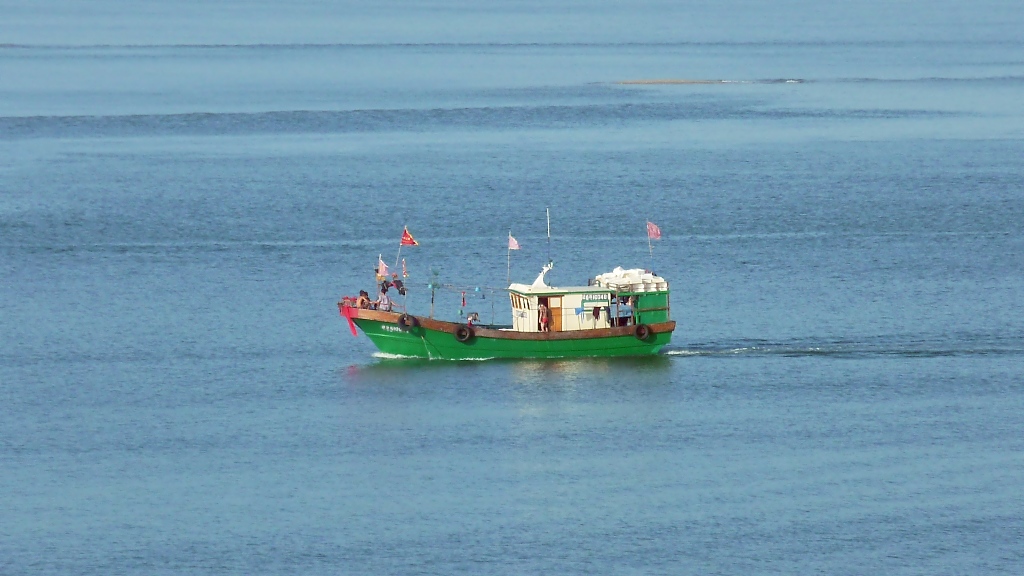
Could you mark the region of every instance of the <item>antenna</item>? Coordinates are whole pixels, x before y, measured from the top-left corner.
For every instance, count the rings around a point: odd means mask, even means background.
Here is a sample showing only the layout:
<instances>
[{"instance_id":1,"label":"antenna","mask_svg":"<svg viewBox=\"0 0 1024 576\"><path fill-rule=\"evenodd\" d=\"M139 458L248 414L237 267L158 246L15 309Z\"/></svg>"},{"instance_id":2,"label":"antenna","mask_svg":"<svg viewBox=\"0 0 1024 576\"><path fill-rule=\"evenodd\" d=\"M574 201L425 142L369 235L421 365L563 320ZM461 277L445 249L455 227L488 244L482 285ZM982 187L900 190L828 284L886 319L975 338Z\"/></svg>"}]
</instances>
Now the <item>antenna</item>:
<instances>
[{"instance_id":1,"label":"antenna","mask_svg":"<svg viewBox=\"0 0 1024 576\"><path fill-rule=\"evenodd\" d=\"M432 266L430 267L431 279L428 285L431 291L430 318L434 318L434 311L435 295L436 291L439 286L439 279L440 271L439 269Z\"/></svg>"},{"instance_id":2,"label":"antenna","mask_svg":"<svg viewBox=\"0 0 1024 576\"><path fill-rule=\"evenodd\" d=\"M548 256L550 262L551 260L551 244L550 221L550 208L546 207L547 232L547 238Z\"/></svg>"}]
</instances>

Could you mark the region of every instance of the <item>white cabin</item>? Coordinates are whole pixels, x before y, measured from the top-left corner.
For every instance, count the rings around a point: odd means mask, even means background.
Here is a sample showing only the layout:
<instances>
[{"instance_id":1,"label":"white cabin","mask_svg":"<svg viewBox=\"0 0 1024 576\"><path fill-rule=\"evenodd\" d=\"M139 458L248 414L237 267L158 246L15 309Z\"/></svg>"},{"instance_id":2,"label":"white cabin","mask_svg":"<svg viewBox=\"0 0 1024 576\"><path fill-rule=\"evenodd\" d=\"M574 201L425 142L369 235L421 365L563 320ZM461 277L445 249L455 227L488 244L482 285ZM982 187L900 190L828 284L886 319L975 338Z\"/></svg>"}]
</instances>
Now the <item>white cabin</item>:
<instances>
[{"instance_id":1,"label":"white cabin","mask_svg":"<svg viewBox=\"0 0 1024 576\"><path fill-rule=\"evenodd\" d=\"M642 292L658 292L665 295L665 314L667 319L667 294L668 286L664 279L640 270L624 270L618 267L612 272L598 276L595 285L587 286L553 287L544 283L544 274L551 268L546 266L532 285L513 283L509 287L512 315L512 330L522 332L538 332L544 329L540 313L542 305L548 312L548 330L553 331L569 331L607 328L632 324L636 321L635 311L636 295Z\"/></svg>"}]
</instances>

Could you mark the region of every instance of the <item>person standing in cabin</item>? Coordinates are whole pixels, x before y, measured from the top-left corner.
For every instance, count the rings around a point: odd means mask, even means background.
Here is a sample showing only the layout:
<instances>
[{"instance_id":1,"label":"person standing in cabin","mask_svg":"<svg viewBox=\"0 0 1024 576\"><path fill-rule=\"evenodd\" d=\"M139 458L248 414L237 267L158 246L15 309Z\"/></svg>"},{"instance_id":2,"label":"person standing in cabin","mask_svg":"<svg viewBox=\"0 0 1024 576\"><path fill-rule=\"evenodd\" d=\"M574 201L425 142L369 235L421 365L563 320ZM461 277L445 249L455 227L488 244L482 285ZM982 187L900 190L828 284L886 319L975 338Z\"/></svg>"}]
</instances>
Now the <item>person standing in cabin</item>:
<instances>
[{"instance_id":1,"label":"person standing in cabin","mask_svg":"<svg viewBox=\"0 0 1024 576\"><path fill-rule=\"evenodd\" d=\"M542 304L538 304L538 315L539 329L541 332L545 332L549 331L549 311L546 305Z\"/></svg>"},{"instance_id":2,"label":"person standing in cabin","mask_svg":"<svg viewBox=\"0 0 1024 576\"><path fill-rule=\"evenodd\" d=\"M623 326L631 324L633 313L633 309L632 307L633 301L632 297L622 297L619 299L618 312L618 320L617 322L618 326Z\"/></svg>"}]
</instances>

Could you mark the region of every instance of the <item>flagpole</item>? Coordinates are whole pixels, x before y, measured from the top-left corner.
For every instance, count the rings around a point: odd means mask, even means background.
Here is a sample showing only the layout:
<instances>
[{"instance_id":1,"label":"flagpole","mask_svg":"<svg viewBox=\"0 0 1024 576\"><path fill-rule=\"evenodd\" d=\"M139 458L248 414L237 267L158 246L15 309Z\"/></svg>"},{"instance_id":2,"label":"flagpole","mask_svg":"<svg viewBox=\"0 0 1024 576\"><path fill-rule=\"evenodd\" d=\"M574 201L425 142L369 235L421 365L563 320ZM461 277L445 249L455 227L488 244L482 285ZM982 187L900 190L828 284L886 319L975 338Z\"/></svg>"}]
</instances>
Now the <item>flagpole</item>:
<instances>
[{"instance_id":1,"label":"flagpole","mask_svg":"<svg viewBox=\"0 0 1024 576\"><path fill-rule=\"evenodd\" d=\"M398 252L396 256L396 260L395 267L397 269L400 259L400 255L402 247L402 240L400 237L400 244L399 242ZM403 227L403 237L404 239L404 234L407 229L407 225L406 225L404 226Z\"/></svg>"},{"instance_id":2,"label":"flagpole","mask_svg":"<svg viewBox=\"0 0 1024 576\"><path fill-rule=\"evenodd\" d=\"M507 284L510 284L510 264L511 242L511 234L509 229L508 235L507 250Z\"/></svg>"},{"instance_id":3,"label":"flagpole","mask_svg":"<svg viewBox=\"0 0 1024 576\"><path fill-rule=\"evenodd\" d=\"M653 248L651 240L651 235L649 225L651 221L647 220L647 226L645 227L647 230L647 237L649 246L649 250L651 263L651 269L653 273Z\"/></svg>"}]
</instances>

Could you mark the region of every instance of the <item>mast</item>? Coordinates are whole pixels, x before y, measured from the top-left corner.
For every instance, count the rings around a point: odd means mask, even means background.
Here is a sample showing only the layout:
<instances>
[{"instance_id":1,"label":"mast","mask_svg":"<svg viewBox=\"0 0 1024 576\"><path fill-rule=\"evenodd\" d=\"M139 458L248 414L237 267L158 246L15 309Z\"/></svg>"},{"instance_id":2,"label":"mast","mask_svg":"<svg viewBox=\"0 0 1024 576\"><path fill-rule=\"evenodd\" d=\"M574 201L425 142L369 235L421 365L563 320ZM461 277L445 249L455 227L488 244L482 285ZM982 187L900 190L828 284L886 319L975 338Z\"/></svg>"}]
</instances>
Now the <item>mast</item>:
<instances>
[{"instance_id":1,"label":"mast","mask_svg":"<svg viewBox=\"0 0 1024 576\"><path fill-rule=\"evenodd\" d=\"M647 223L649 225L645 227L647 234L647 238L649 246L649 250L651 265L651 270L654 271L653 260L653 248L651 240L651 236L649 224L650 224L650 220L648 218Z\"/></svg>"},{"instance_id":2,"label":"mast","mask_svg":"<svg viewBox=\"0 0 1024 576\"><path fill-rule=\"evenodd\" d=\"M510 284L510 265L511 243L511 234L510 229L508 233L507 252L507 280L506 285Z\"/></svg>"}]
</instances>

